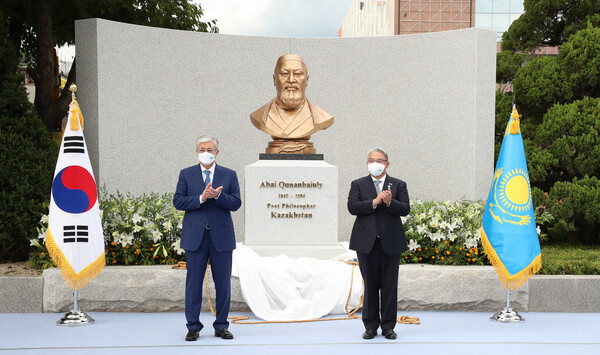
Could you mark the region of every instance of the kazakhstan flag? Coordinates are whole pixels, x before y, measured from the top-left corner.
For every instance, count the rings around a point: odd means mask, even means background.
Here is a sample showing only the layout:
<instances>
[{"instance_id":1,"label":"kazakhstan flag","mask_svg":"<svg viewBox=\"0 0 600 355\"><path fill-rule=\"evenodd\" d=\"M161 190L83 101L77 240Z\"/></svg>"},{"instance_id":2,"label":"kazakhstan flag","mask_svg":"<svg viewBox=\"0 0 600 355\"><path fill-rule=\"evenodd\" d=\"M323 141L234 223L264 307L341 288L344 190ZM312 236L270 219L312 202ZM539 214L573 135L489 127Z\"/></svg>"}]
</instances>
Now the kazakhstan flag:
<instances>
[{"instance_id":1,"label":"kazakhstan flag","mask_svg":"<svg viewBox=\"0 0 600 355\"><path fill-rule=\"evenodd\" d=\"M493 266L507 289L514 289L521 286L526 280L541 268L541 252L536 227L526 160L522 136L520 132L520 117L514 105L501 147L492 184L487 201L482 221L481 238L485 250Z\"/></svg>"}]
</instances>

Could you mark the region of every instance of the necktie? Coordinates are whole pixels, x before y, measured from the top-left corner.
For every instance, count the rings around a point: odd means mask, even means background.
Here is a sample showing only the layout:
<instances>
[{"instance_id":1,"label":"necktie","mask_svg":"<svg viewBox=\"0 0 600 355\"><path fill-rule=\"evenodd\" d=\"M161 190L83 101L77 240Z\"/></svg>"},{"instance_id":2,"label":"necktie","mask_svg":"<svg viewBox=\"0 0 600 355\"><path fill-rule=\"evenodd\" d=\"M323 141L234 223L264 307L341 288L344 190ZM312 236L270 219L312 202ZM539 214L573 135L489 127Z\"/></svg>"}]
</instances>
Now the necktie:
<instances>
[{"instance_id":1,"label":"necktie","mask_svg":"<svg viewBox=\"0 0 600 355\"><path fill-rule=\"evenodd\" d=\"M209 170L205 170L204 172L205 176L205 185L208 185L211 181L210 176L210 172Z\"/></svg>"},{"instance_id":2,"label":"necktie","mask_svg":"<svg viewBox=\"0 0 600 355\"><path fill-rule=\"evenodd\" d=\"M375 185L377 193L377 194L381 193L381 189L379 185L380 185L381 181L379 180L375 180Z\"/></svg>"}]
</instances>

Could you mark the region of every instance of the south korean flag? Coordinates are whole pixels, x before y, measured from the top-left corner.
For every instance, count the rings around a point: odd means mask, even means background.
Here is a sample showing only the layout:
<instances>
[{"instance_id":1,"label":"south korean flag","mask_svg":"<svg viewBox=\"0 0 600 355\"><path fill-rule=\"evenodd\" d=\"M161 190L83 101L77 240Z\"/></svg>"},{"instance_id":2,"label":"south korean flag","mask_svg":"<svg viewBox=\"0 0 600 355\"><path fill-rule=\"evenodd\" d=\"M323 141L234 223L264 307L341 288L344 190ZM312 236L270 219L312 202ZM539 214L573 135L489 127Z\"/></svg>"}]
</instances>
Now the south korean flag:
<instances>
[{"instance_id":1,"label":"south korean flag","mask_svg":"<svg viewBox=\"0 0 600 355\"><path fill-rule=\"evenodd\" d=\"M99 273L105 264L105 258L104 239L99 208L96 182L94 178L83 133L83 116L74 95L70 107L68 120L62 140L52 185L48 227L46 235L46 243L49 253L60 269L67 284L72 288L77 290L83 287Z\"/></svg>"}]
</instances>

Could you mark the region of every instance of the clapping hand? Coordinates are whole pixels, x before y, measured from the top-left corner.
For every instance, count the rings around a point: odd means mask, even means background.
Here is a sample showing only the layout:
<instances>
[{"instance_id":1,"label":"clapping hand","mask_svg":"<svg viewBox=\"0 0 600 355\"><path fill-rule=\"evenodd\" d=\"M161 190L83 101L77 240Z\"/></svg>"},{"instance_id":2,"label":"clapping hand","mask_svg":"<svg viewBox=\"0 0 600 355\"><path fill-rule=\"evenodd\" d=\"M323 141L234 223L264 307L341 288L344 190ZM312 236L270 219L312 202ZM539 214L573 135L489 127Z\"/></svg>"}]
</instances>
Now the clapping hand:
<instances>
[{"instance_id":1,"label":"clapping hand","mask_svg":"<svg viewBox=\"0 0 600 355\"><path fill-rule=\"evenodd\" d=\"M220 194L223 187L224 186L219 186L218 188L214 189L212 186L212 182L205 187L205 188L202 194L202 198L204 202L208 199L213 198L217 198Z\"/></svg>"}]
</instances>

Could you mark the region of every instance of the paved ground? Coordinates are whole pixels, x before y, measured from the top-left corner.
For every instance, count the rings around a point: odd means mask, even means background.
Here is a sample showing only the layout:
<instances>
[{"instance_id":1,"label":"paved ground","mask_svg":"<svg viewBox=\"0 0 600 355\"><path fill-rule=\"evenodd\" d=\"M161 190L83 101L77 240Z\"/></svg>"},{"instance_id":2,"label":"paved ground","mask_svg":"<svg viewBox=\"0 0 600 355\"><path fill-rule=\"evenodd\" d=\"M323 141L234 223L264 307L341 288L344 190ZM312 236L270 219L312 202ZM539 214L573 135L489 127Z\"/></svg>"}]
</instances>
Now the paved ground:
<instances>
[{"instance_id":1,"label":"paved ground","mask_svg":"<svg viewBox=\"0 0 600 355\"><path fill-rule=\"evenodd\" d=\"M203 313L201 319L206 324L197 342L184 342L186 331L183 313L107 313L95 312L89 314L96 320L95 324L78 327L60 327L55 324L63 315L62 313L16 314L0 313L0 353L5 354L179 354L198 353L208 351L212 354L330 354L399 354L403 353L434 354L600 354L600 313L520 313L527 320L522 323L505 324L490 321L491 313L469 312L401 312L398 314L420 317L421 325L409 325L397 324L398 339L394 341L387 340L380 335L368 341L361 338L363 328L360 320L351 320L287 324L241 325L231 324L230 329L236 338L228 341L214 337L211 324L214 319L210 313Z\"/></svg>"}]
</instances>

